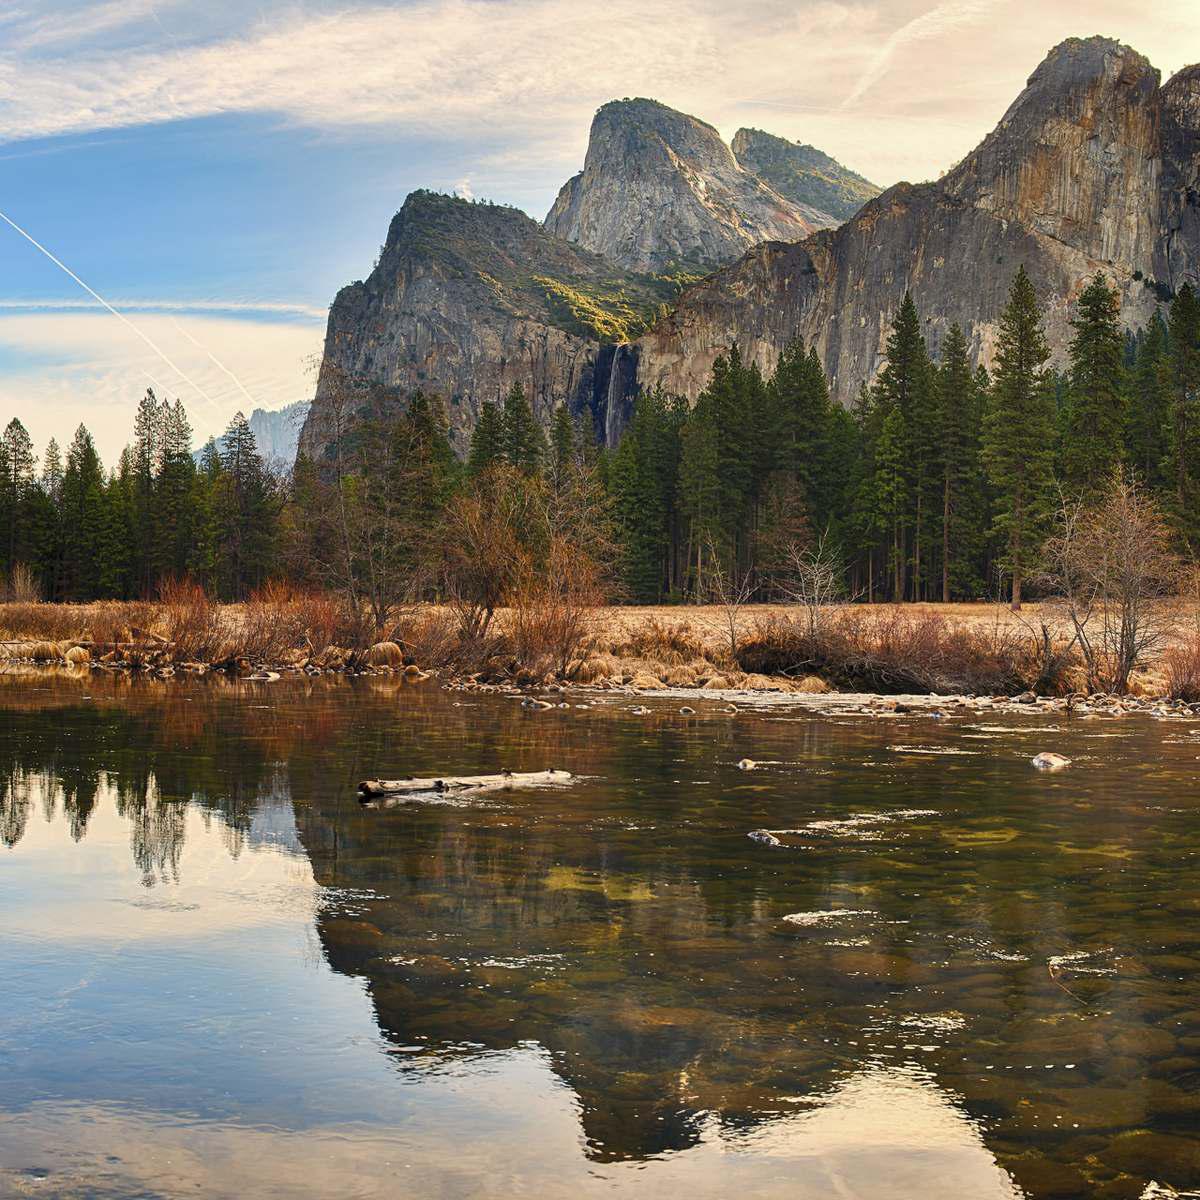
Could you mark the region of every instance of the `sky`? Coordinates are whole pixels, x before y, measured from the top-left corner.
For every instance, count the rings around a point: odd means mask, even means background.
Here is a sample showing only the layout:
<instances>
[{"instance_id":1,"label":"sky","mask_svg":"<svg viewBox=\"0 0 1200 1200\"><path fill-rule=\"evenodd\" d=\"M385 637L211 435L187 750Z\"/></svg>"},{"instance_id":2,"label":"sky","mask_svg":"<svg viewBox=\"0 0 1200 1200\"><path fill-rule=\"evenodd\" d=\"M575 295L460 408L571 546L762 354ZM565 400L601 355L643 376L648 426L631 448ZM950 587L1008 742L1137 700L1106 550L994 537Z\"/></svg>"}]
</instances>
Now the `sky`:
<instances>
[{"instance_id":1,"label":"sky","mask_svg":"<svg viewBox=\"0 0 1200 1200\"><path fill-rule=\"evenodd\" d=\"M881 185L934 178L963 156L994 126L1045 53L1065 37L1101 33L1128 42L1168 75L1200 57L1200 22L1193 0L1093 0L822 0L375 0L3 0L0 20L0 424L19 416L41 448L52 435L65 444L83 421L110 464L129 438L134 408L146 387L185 401L199 440L220 431L237 409L276 408L311 395L327 310L338 288L369 273L391 216L418 186L514 204L539 218L583 159L592 112L614 97L649 96L712 122L727 138L745 124L816 145Z\"/></svg>"}]
</instances>

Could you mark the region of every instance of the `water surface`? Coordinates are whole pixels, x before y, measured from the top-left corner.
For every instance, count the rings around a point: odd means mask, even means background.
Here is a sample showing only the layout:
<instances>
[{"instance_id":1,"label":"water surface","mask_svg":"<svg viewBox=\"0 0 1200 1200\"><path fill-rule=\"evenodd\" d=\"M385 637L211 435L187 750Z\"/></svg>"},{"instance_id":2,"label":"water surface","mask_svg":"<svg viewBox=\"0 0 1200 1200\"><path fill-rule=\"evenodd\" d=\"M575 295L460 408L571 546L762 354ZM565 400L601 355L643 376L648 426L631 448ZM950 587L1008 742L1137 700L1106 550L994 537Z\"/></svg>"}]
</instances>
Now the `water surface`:
<instances>
[{"instance_id":1,"label":"water surface","mask_svg":"<svg viewBox=\"0 0 1200 1200\"><path fill-rule=\"evenodd\" d=\"M0 678L0 1195L73 1197L636 1196L847 1198L1153 1197L1200 1187L1200 885L1197 881L1200 721L991 715L835 716L784 706L729 714L721 701L640 700L570 696L571 708L530 714L507 697L460 694L381 678L265 684L30 674ZM562 766L585 777L573 787L364 810L353 795L360 777L490 771ZM1070 771L1039 774L1028 759L1045 748L1073 757Z\"/></svg>"}]
</instances>

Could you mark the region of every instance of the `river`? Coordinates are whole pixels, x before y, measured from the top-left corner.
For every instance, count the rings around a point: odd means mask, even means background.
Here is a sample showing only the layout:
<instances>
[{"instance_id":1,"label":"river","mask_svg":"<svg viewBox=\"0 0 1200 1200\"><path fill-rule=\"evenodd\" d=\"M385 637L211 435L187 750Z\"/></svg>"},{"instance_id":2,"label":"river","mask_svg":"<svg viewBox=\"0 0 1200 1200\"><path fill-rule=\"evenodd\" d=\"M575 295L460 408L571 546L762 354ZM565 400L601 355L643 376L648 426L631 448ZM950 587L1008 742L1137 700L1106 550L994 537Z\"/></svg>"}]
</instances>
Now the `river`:
<instances>
[{"instance_id":1,"label":"river","mask_svg":"<svg viewBox=\"0 0 1200 1200\"><path fill-rule=\"evenodd\" d=\"M0 675L0 1195L47 1197L713 1197L874 1200L1172 1196L1200 1186L1200 719L923 711L865 717L786 697L731 713L724 699L570 694L567 707L529 712L508 696L462 693L380 677L255 683L34 673ZM354 794L359 778L553 768L579 776L571 786L364 808ZM1038 773L1029 760L1042 749L1069 755L1069 770Z\"/></svg>"}]
</instances>

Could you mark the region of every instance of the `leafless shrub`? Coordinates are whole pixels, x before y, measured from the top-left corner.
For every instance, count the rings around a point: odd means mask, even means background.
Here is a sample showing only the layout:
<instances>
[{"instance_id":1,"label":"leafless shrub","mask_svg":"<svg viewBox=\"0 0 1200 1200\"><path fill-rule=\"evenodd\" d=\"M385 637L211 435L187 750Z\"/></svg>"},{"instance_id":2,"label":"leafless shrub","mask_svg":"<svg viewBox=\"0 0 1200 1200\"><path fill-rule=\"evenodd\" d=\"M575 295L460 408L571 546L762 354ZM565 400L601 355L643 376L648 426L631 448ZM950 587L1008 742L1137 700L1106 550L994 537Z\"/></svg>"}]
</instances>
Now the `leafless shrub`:
<instances>
[{"instance_id":1,"label":"leafless shrub","mask_svg":"<svg viewBox=\"0 0 1200 1200\"><path fill-rule=\"evenodd\" d=\"M737 662L744 671L769 675L803 676L813 673L847 688L885 692L1009 692L1025 688L1032 663L1026 644L1015 632L1000 633L952 623L938 614L854 607L841 610L810 633L807 619L775 618L758 624L738 648Z\"/></svg>"},{"instance_id":2,"label":"leafless shrub","mask_svg":"<svg viewBox=\"0 0 1200 1200\"><path fill-rule=\"evenodd\" d=\"M1180 563L1170 549L1170 532L1156 504L1138 483L1119 472L1114 474L1097 501L1087 506L1064 498L1060 505L1058 528L1044 546L1041 580L1062 607L1085 666L1088 690L1125 693L1131 673L1149 654L1165 645L1172 629L1166 600L1175 593L1180 579Z\"/></svg>"},{"instance_id":3,"label":"leafless shrub","mask_svg":"<svg viewBox=\"0 0 1200 1200\"><path fill-rule=\"evenodd\" d=\"M17 562L12 567L6 579L0 575L0 594L7 603L24 604L36 604L42 599L39 585L32 569L25 563Z\"/></svg>"},{"instance_id":4,"label":"leafless shrub","mask_svg":"<svg viewBox=\"0 0 1200 1200\"><path fill-rule=\"evenodd\" d=\"M498 467L472 492L456 497L448 507L444 545L443 581L447 602L458 620L463 640L474 641L486 637L496 610L504 604L520 570L528 531L539 523L533 483L513 469Z\"/></svg>"},{"instance_id":5,"label":"leafless shrub","mask_svg":"<svg viewBox=\"0 0 1200 1200\"><path fill-rule=\"evenodd\" d=\"M711 538L706 541L704 550L708 569L703 573L701 589L697 596L698 602L716 607L720 613L718 626L727 642L729 662L736 663L742 627L742 610L751 601L755 590L753 569L739 570L737 563L728 563Z\"/></svg>"},{"instance_id":6,"label":"leafless shrub","mask_svg":"<svg viewBox=\"0 0 1200 1200\"><path fill-rule=\"evenodd\" d=\"M792 542L785 551L786 566L780 586L786 596L802 607L810 637L814 637L827 611L847 600L845 585L845 564L837 548L831 544L826 531L811 546Z\"/></svg>"},{"instance_id":7,"label":"leafless shrub","mask_svg":"<svg viewBox=\"0 0 1200 1200\"><path fill-rule=\"evenodd\" d=\"M395 623L393 636L403 649L407 659L423 667L440 667L456 663L461 647L458 621L451 612L430 608L418 608L404 614Z\"/></svg>"},{"instance_id":8,"label":"leafless shrub","mask_svg":"<svg viewBox=\"0 0 1200 1200\"><path fill-rule=\"evenodd\" d=\"M181 661L210 661L219 654L227 636L220 609L196 580L165 580L160 586L159 596L164 614L167 638L173 645L174 656Z\"/></svg>"},{"instance_id":9,"label":"leafless shrub","mask_svg":"<svg viewBox=\"0 0 1200 1200\"><path fill-rule=\"evenodd\" d=\"M603 584L599 567L582 549L566 538L552 534L544 568L526 558L518 569L512 589L506 629L512 640L515 657L524 669L539 675L548 671L565 674L568 663L576 658L591 629L593 612L603 599Z\"/></svg>"}]
</instances>

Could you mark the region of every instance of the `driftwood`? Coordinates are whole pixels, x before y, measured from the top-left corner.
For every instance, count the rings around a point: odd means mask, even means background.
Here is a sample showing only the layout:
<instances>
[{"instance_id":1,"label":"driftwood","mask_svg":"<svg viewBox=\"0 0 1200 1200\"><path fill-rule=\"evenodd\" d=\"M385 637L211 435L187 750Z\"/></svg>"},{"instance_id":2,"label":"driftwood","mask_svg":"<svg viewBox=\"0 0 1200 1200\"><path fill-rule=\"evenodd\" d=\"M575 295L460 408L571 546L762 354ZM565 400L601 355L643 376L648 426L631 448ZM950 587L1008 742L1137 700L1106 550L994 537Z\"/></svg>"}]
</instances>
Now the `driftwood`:
<instances>
[{"instance_id":1,"label":"driftwood","mask_svg":"<svg viewBox=\"0 0 1200 1200\"><path fill-rule=\"evenodd\" d=\"M382 797L408 794L431 793L470 793L535 785L567 783L574 777L568 771L551 769L545 771L517 773L506 771L496 774L476 776L433 778L408 778L396 780L365 780L357 788L360 799L367 801Z\"/></svg>"}]
</instances>

